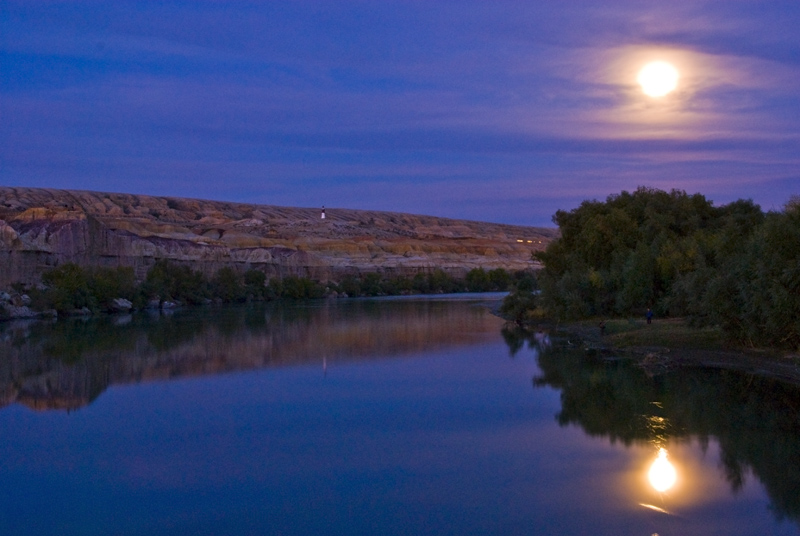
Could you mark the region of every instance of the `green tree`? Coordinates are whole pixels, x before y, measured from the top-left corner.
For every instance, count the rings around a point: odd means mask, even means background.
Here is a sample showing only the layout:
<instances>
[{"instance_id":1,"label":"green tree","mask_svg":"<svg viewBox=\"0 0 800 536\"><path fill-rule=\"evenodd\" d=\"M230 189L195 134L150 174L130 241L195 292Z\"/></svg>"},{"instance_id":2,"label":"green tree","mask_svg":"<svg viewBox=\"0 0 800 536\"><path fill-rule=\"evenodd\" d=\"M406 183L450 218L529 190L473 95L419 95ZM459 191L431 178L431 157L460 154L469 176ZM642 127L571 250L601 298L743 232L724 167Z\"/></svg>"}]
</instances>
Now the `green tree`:
<instances>
[{"instance_id":1,"label":"green tree","mask_svg":"<svg viewBox=\"0 0 800 536\"><path fill-rule=\"evenodd\" d=\"M148 272L145 281L139 290L148 298L158 298L162 300L178 300L193 304L203 303L208 297L208 281L202 272L193 270L187 266L174 264L166 260L158 260Z\"/></svg>"},{"instance_id":2,"label":"green tree","mask_svg":"<svg viewBox=\"0 0 800 536\"><path fill-rule=\"evenodd\" d=\"M112 301L117 298L121 298L133 301L136 293L136 284L134 270L130 267L118 267L116 268L96 268L89 271L87 281L90 293L97 304L101 307L106 308L110 307Z\"/></svg>"},{"instance_id":3,"label":"green tree","mask_svg":"<svg viewBox=\"0 0 800 536\"><path fill-rule=\"evenodd\" d=\"M605 202L586 201L573 211L558 211L554 217L562 236L550 244L546 250L534 256L545 265L540 277L545 308L559 316L576 317L589 315L636 314L651 306L662 314L668 313L670 293L674 282L686 273L693 271L699 254L697 247L704 233L713 233L715 226L721 225L725 211L716 208L700 194L688 195L679 189L668 192L646 188L640 188L633 192L609 196Z\"/></svg>"},{"instance_id":4,"label":"green tree","mask_svg":"<svg viewBox=\"0 0 800 536\"><path fill-rule=\"evenodd\" d=\"M762 224L747 240L740 254L726 258L723 272L712 281L713 293L709 294L709 302L715 306L717 313L711 316L732 336L742 342L755 345L772 345L800 349L800 252L800 208L788 203L785 211L769 213Z\"/></svg>"},{"instance_id":5,"label":"green tree","mask_svg":"<svg viewBox=\"0 0 800 536\"><path fill-rule=\"evenodd\" d=\"M504 268L497 268L489 271L487 274L489 282L489 290L496 291L503 291L510 290L512 283L512 277Z\"/></svg>"},{"instance_id":6,"label":"green tree","mask_svg":"<svg viewBox=\"0 0 800 536\"><path fill-rule=\"evenodd\" d=\"M466 287L472 292L485 292L491 289L492 283L486 271L482 268L475 268L466 273Z\"/></svg>"},{"instance_id":7,"label":"green tree","mask_svg":"<svg viewBox=\"0 0 800 536\"><path fill-rule=\"evenodd\" d=\"M60 312L64 312L85 307L92 309L97 309L98 305L91 292L89 285L89 277L85 269L73 263L66 263L42 274L42 282L49 287L47 299L53 307Z\"/></svg>"},{"instance_id":8,"label":"green tree","mask_svg":"<svg viewBox=\"0 0 800 536\"><path fill-rule=\"evenodd\" d=\"M280 297L292 299L314 299L323 297L324 293L324 288L318 283L308 278L295 276L289 276L281 279L281 290Z\"/></svg>"},{"instance_id":9,"label":"green tree","mask_svg":"<svg viewBox=\"0 0 800 536\"><path fill-rule=\"evenodd\" d=\"M534 285L530 279L524 279L519 282L514 290L509 295L504 298L499 311L502 316L511 320L519 326L523 326L530 312L536 308L537 304Z\"/></svg>"},{"instance_id":10,"label":"green tree","mask_svg":"<svg viewBox=\"0 0 800 536\"><path fill-rule=\"evenodd\" d=\"M257 299L262 299L266 294L266 274L260 270L254 269L249 269L244 275L245 292Z\"/></svg>"},{"instance_id":11,"label":"green tree","mask_svg":"<svg viewBox=\"0 0 800 536\"><path fill-rule=\"evenodd\" d=\"M783 210L765 214L750 200L741 200L716 208L700 194L688 195L681 191L664 192L640 187L636 192L611 196L604 202L588 201L571 211L558 211L554 217L562 236L534 257L545 265L540 275L543 307L551 314L561 318L576 318L594 315L619 315L640 314L648 306L660 314L686 315L695 325L719 325L733 339L746 344L800 348L800 200L793 198Z\"/></svg>"},{"instance_id":12,"label":"green tree","mask_svg":"<svg viewBox=\"0 0 800 536\"><path fill-rule=\"evenodd\" d=\"M245 291L240 274L232 268L227 266L219 269L215 274L210 283L210 287L211 293L214 298L218 298L228 303L243 300L245 296Z\"/></svg>"}]
</instances>

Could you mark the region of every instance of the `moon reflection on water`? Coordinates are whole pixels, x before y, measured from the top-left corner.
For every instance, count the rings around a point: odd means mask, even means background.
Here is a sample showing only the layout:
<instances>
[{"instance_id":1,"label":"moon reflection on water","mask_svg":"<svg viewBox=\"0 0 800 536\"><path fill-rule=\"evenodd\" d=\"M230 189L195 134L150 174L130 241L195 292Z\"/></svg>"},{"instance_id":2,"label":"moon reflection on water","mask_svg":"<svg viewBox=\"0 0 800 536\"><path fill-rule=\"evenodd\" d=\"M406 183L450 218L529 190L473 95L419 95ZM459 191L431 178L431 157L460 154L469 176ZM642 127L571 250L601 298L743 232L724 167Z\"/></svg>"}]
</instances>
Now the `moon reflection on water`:
<instances>
[{"instance_id":1,"label":"moon reflection on water","mask_svg":"<svg viewBox=\"0 0 800 536\"><path fill-rule=\"evenodd\" d=\"M648 474L648 479L652 487L659 492L664 492L672 488L675 484L677 480L677 473L675 468L667 458L668 454L667 449L660 448L656 459L650 467Z\"/></svg>"}]
</instances>

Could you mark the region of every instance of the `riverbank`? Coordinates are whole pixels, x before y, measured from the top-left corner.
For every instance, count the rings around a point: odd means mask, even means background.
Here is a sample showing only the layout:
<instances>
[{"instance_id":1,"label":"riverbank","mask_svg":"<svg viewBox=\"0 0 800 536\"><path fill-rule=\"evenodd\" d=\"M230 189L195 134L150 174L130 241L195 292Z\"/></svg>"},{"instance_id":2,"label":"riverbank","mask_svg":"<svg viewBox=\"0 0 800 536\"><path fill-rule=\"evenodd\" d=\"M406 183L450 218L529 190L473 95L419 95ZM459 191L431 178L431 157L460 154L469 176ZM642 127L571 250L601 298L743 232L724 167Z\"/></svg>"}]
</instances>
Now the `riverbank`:
<instances>
[{"instance_id":1,"label":"riverbank","mask_svg":"<svg viewBox=\"0 0 800 536\"><path fill-rule=\"evenodd\" d=\"M464 292L506 291L521 281L534 278L531 273L522 271L510 273L501 268L488 271L478 268L471 270L462 278L457 278L438 268L418 273L412 277L371 273L349 276L338 281L323 282L295 276L268 279L264 273L254 269L241 274L230 268L222 268L210 279L200 272L184 266L158 260L143 281L136 282L132 268L125 267L85 269L70 262L45 272L39 285L16 284L6 291L0 290L0 320L44 316L83 316L106 313L127 313L143 309L164 310L186 305L202 305L270 301L282 299L304 300L308 299L442 294Z\"/></svg>"},{"instance_id":2,"label":"riverbank","mask_svg":"<svg viewBox=\"0 0 800 536\"><path fill-rule=\"evenodd\" d=\"M738 346L727 342L721 330L717 328L697 328L689 326L683 318L658 319L649 324L643 319L605 319L605 329L601 331L600 318L569 323L537 322L526 325L527 330L549 330L569 345L583 348L588 358L612 361L623 359L631 360L651 374L655 375L670 369L695 367L731 370L776 379L800 386L800 353L781 350Z\"/></svg>"}]
</instances>

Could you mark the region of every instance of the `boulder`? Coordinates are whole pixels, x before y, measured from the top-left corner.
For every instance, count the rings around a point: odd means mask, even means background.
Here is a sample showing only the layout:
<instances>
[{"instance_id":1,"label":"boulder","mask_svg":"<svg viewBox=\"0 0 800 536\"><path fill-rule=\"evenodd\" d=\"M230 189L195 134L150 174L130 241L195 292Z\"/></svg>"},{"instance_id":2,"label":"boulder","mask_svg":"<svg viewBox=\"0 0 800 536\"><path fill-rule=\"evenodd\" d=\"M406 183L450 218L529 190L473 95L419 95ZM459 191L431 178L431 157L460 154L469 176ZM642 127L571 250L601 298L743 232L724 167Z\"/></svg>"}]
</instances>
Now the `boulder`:
<instances>
[{"instance_id":1,"label":"boulder","mask_svg":"<svg viewBox=\"0 0 800 536\"><path fill-rule=\"evenodd\" d=\"M118 312L126 312L130 311L133 307L132 302L126 299L122 298L114 298L111 303L111 310Z\"/></svg>"}]
</instances>

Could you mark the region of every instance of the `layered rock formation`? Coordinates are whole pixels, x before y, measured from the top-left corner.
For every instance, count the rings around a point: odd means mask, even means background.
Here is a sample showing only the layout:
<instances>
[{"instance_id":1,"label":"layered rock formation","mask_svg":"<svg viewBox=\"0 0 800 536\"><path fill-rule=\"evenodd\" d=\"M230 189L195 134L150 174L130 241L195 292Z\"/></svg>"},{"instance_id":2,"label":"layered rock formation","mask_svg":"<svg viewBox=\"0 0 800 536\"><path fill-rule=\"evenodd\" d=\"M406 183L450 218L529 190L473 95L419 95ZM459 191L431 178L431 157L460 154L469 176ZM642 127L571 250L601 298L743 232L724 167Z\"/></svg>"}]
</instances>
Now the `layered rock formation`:
<instances>
[{"instance_id":1,"label":"layered rock formation","mask_svg":"<svg viewBox=\"0 0 800 536\"><path fill-rule=\"evenodd\" d=\"M224 265L264 270L269 276L300 275L326 281L344 273L375 271L407 274L437 268L459 274L476 267L517 270L534 267L530 253L546 246L557 234L555 229L506 225L386 212L327 208L325 220L320 218L320 210L178 198L81 191L28 188L0 187L0 287L18 281L35 283L44 270L68 261L87 266L133 266L140 279L158 258L189 264L209 275Z\"/></svg>"}]
</instances>

